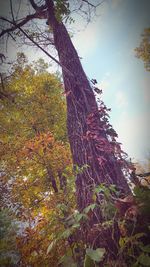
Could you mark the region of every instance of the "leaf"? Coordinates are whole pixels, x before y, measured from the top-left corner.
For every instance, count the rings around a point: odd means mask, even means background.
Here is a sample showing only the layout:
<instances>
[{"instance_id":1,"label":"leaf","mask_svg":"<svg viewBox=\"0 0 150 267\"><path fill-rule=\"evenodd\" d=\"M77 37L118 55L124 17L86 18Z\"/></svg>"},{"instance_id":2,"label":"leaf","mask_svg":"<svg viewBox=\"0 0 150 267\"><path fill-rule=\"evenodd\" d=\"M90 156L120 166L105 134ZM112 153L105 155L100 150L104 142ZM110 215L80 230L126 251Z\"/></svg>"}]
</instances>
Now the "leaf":
<instances>
[{"instance_id":1,"label":"leaf","mask_svg":"<svg viewBox=\"0 0 150 267\"><path fill-rule=\"evenodd\" d=\"M66 211L67 210L67 206L63 203L59 204L56 206L62 211Z\"/></svg>"},{"instance_id":2,"label":"leaf","mask_svg":"<svg viewBox=\"0 0 150 267\"><path fill-rule=\"evenodd\" d=\"M148 246L142 246L141 249L144 253L145 252L150 253L150 245L146 245Z\"/></svg>"},{"instance_id":3,"label":"leaf","mask_svg":"<svg viewBox=\"0 0 150 267\"><path fill-rule=\"evenodd\" d=\"M92 259L87 255L85 255L84 263L84 267L95 267L95 265Z\"/></svg>"},{"instance_id":4,"label":"leaf","mask_svg":"<svg viewBox=\"0 0 150 267\"><path fill-rule=\"evenodd\" d=\"M77 267L77 265L74 261L71 255L70 254L71 254L69 250L69 253L66 254L68 255L64 255L59 261L59 264L63 264L60 266L69 267Z\"/></svg>"},{"instance_id":5,"label":"leaf","mask_svg":"<svg viewBox=\"0 0 150 267\"><path fill-rule=\"evenodd\" d=\"M109 188L111 191L116 193L117 192L116 185L112 184L109 186Z\"/></svg>"},{"instance_id":6,"label":"leaf","mask_svg":"<svg viewBox=\"0 0 150 267\"><path fill-rule=\"evenodd\" d=\"M102 259L105 253L105 248L97 248L96 250L90 249L92 248L87 248L86 250L86 254L93 260L97 262L100 262Z\"/></svg>"},{"instance_id":7,"label":"leaf","mask_svg":"<svg viewBox=\"0 0 150 267\"><path fill-rule=\"evenodd\" d=\"M47 249L47 253L48 255L55 246L58 240L56 239L54 240L53 240L50 244Z\"/></svg>"},{"instance_id":8,"label":"leaf","mask_svg":"<svg viewBox=\"0 0 150 267\"><path fill-rule=\"evenodd\" d=\"M77 213L75 217L77 222L78 222L83 218L83 214L79 214L81 213L78 214Z\"/></svg>"},{"instance_id":9,"label":"leaf","mask_svg":"<svg viewBox=\"0 0 150 267\"><path fill-rule=\"evenodd\" d=\"M86 207L83 211L83 212L88 213L91 209L93 211L96 206L96 203L92 204Z\"/></svg>"},{"instance_id":10,"label":"leaf","mask_svg":"<svg viewBox=\"0 0 150 267\"><path fill-rule=\"evenodd\" d=\"M62 233L60 238L68 238L72 233L71 229L67 229Z\"/></svg>"},{"instance_id":11,"label":"leaf","mask_svg":"<svg viewBox=\"0 0 150 267\"><path fill-rule=\"evenodd\" d=\"M150 266L150 258L146 253L145 255L144 253L140 255L138 259L138 262L142 264L144 266Z\"/></svg>"},{"instance_id":12,"label":"leaf","mask_svg":"<svg viewBox=\"0 0 150 267\"><path fill-rule=\"evenodd\" d=\"M100 186L96 186L96 189L95 187L94 192L98 194L98 193L102 193L106 195L107 196L111 195L110 194L110 193L109 189L103 184L98 185Z\"/></svg>"},{"instance_id":13,"label":"leaf","mask_svg":"<svg viewBox=\"0 0 150 267\"><path fill-rule=\"evenodd\" d=\"M133 240L136 240L141 238L142 237L147 235L144 233L138 233L134 235L130 238Z\"/></svg>"},{"instance_id":14,"label":"leaf","mask_svg":"<svg viewBox=\"0 0 150 267\"><path fill-rule=\"evenodd\" d=\"M75 216L75 218L76 222L80 222L80 220L84 218L85 219L89 218L87 217L88 216L83 213L77 213Z\"/></svg>"},{"instance_id":15,"label":"leaf","mask_svg":"<svg viewBox=\"0 0 150 267\"><path fill-rule=\"evenodd\" d=\"M79 228L80 226L80 224L78 223L76 223L72 225L72 228Z\"/></svg>"},{"instance_id":16,"label":"leaf","mask_svg":"<svg viewBox=\"0 0 150 267\"><path fill-rule=\"evenodd\" d=\"M69 267L77 267L77 263L73 263L70 265L67 266ZM65 267L67 267L66 265Z\"/></svg>"},{"instance_id":17,"label":"leaf","mask_svg":"<svg viewBox=\"0 0 150 267\"><path fill-rule=\"evenodd\" d=\"M126 238L122 238L122 236L119 240L119 244L121 248L125 248L123 247L125 246L127 242L126 243Z\"/></svg>"}]
</instances>

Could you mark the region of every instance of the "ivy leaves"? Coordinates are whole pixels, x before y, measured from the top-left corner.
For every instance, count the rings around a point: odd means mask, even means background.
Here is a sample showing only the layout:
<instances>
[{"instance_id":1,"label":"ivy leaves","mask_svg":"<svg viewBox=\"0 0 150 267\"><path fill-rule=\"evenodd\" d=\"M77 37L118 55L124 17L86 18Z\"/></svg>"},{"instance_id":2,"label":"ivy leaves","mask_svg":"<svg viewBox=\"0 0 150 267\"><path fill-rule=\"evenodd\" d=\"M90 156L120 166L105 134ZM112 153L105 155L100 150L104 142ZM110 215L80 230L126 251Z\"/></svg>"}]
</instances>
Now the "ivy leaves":
<instances>
[{"instance_id":1,"label":"ivy leaves","mask_svg":"<svg viewBox=\"0 0 150 267\"><path fill-rule=\"evenodd\" d=\"M87 248L86 251L86 253L84 263L84 267L95 267L95 265L96 267L95 262L97 263L103 260L103 257L105 253L105 249L103 248L98 248L95 250L91 248Z\"/></svg>"}]
</instances>

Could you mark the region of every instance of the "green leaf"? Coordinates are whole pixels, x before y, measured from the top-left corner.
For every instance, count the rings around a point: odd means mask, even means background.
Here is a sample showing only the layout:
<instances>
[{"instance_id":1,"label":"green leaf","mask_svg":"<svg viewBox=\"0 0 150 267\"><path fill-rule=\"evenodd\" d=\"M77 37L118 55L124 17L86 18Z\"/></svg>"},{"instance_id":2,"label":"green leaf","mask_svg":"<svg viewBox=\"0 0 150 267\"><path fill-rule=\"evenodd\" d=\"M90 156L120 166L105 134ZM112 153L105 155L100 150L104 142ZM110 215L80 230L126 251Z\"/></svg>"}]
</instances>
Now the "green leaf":
<instances>
[{"instance_id":1,"label":"green leaf","mask_svg":"<svg viewBox=\"0 0 150 267\"><path fill-rule=\"evenodd\" d=\"M138 259L138 262L142 264L144 266L150 266L150 258L146 253L145 255L144 253L140 255Z\"/></svg>"},{"instance_id":2,"label":"green leaf","mask_svg":"<svg viewBox=\"0 0 150 267\"><path fill-rule=\"evenodd\" d=\"M80 224L78 223L76 223L72 225L72 228L79 228L80 226Z\"/></svg>"},{"instance_id":3,"label":"green leaf","mask_svg":"<svg viewBox=\"0 0 150 267\"><path fill-rule=\"evenodd\" d=\"M54 240L50 243L50 244L47 249L47 253L48 255L50 251L51 253L51 251L55 246L58 240L56 239Z\"/></svg>"},{"instance_id":4,"label":"green leaf","mask_svg":"<svg viewBox=\"0 0 150 267\"><path fill-rule=\"evenodd\" d=\"M62 233L60 238L68 238L72 233L71 229L67 229Z\"/></svg>"},{"instance_id":5,"label":"green leaf","mask_svg":"<svg viewBox=\"0 0 150 267\"><path fill-rule=\"evenodd\" d=\"M84 267L95 267L94 261L87 255L85 255L84 263Z\"/></svg>"},{"instance_id":6,"label":"green leaf","mask_svg":"<svg viewBox=\"0 0 150 267\"><path fill-rule=\"evenodd\" d=\"M105 248L97 248L96 250L90 249L92 248L87 248L86 250L86 254L93 260L97 262L100 262L102 259L105 253Z\"/></svg>"},{"instance_id":7,"label":"green leaf","mask_svg":"<svg viewBox=\"0 0 150 267\"><path fill-rule=\"evenodd\" d=\"M62 211L66 211L67 210L67 206L63 203L59 204L56 206Z\"/></svg>"},{"instance_id":8,"label":"green leaf","mask_svg":"<svg viewBox=\"0 0 150 267\"><path fill-rule=\"evenodd\" d=\"M88 216L83 213L77 213L75 216L75 218L76 222L80 222L82 218L83 219L84 218L85 219L89 218L87 217Z\"/></svg>"},{"instance_id":9,"label":"green leaf","mask_svg":"<svg viewBox=\"0 0 150 267\"><path fill-rule=\"evenodd\" d=\"M95 188L94 191L94 192L98 194L98 193L102 193L106 196L105 197L109 198L110 194L110 192L109 188L108 188L103 184L101 184Z\"/></svg>"},{"instance_id":10,"label":"green leaf","mask_svg":"<svg viewBox=\"0 0 150 267\"><path fill-rule=\"evenodd\" d=\"M77 267L77 265L74 261L71 255L65 255L59 260L59 264L63 264L60 266L69 267Z\"/></svg>"},{"instance_id":11,"label":"green leaf","mask_svg":"<svg viewBox=\"0 0 150 267\"><path fill-rule=\"evenodd\" d=\"M136 240L140 239L141 237L146 236L146 234L142 232L140 233L138 233L130 237L129 236L129 240L133 241Z\"/></svg>"},{"instance_id":12,"label":"green leaf","mask_svg":"<svg viewBox=\"0 0 150 267\"><path fill-rule=\"evenodd\" d=\"M86 207L83 211L83 212L88 213L91 209L93 211L96 206L96 203L92 204Z\"/></svg>"},{"instance_id":13,"label":"green leaf","mask_svg":"<svg viewBox=\"0 0 150 267\"><path fill-rule=\"evenodd\" d=\"M122 238L122 236L119 240L119 244L121 248L124 248L127 242L127 238Z\"/></svg>"},{"instance_id":14,"label":"green leaf","mask_svg":"<svg viewBox=\"0 0 150 267\"><path fill-rule=\"evenodd\" d=\"M145 252L150 253L150 245L146 245L148 246L142 246L141 249L144 253Z\"/></svg>"},{"instance_id":15,"label":"green leaf","mask_svg":"<svg viewBox=\"0 0 150 267\"><path fill-rule=\"evenodd\" d=\"M109 186L109 188L111 191L116 193L117 192L116 185L112 184Z\"/></svg>"}]
</instances>

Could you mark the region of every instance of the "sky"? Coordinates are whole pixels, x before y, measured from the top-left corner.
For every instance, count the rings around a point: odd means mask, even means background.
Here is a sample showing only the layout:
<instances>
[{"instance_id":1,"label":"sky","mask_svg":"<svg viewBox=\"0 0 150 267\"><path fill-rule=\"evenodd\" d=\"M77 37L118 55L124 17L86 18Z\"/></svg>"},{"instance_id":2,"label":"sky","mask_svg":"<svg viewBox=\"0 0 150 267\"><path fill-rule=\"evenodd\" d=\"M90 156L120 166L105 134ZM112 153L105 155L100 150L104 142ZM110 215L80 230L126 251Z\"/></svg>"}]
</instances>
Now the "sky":
<instances>
[{"instance_id":1,"label":"sky","mask_svg":"<svg viewBox=\"0 0 150 267\"><path fill-rule=\"evenodd\" d=\"M95 13L98 15L93 18L92 22L87 25L80 17L76 21L72 26L75 33L72 40L81 58L82 64L87 75L91 79L96 78L98 82L98 86L103 90L102 98L107 106L112 109L110 116L110 121L117 133L119 137L118 141L122 143L123 150L128 153L129 157L134 161L141 161L150 155L150 128L149 110L150 96L149 90L150 84L150 72L145 71L143 62L139 59L135 57L135 53L134 49L140 44L142 34L144 29L150 26L150 0L105 0ZM43 57L48 60L42 53L30 48L25 50L29 57L34 60L38 57ZM11 43L11 54L14 54L15 48L15 44Z\"/></svg>"}]
</instances>

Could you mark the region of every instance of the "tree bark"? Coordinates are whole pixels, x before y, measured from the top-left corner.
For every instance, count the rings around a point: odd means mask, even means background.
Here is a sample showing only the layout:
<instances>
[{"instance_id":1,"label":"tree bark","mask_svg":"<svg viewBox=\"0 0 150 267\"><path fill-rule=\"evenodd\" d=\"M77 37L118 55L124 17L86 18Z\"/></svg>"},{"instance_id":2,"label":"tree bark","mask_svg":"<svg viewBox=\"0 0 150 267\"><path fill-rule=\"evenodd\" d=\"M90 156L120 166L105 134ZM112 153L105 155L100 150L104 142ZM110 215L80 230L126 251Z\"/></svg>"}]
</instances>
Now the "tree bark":
<instances>
[{"instance_id":1,"label":"tree bark","mask_svg":"<svg viewBox=\"0 0 150 267\"><path fill-rule=\"evenodd\" d=\"M83 69L76 51L69 35L63 23L62 22L58 22L55 16L54 11L53 1L49 0L48 5L49 17L48 22L53 31L55 47L56 47L61 65L65 67L62 70L65 89L67 102L67 127L69 140L74 164L80 167L87 166L82 173L77 174L76 182L77 204L80 211L92 202L92 188L100 183L113 184L122 188L122 192L129 193L130 191L127 181L118 162L118 160L113 150L113 145L109 142L104 125L104 120L102 120L104 109L98 110L98 106L91 86ZM100 159L102 162L100 165Z\"/></svg>"}]
</instances>

